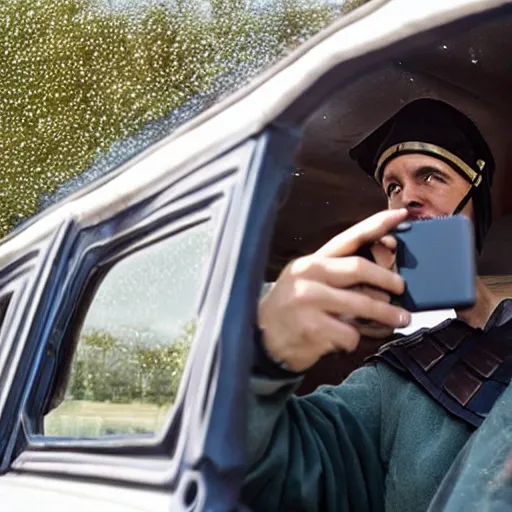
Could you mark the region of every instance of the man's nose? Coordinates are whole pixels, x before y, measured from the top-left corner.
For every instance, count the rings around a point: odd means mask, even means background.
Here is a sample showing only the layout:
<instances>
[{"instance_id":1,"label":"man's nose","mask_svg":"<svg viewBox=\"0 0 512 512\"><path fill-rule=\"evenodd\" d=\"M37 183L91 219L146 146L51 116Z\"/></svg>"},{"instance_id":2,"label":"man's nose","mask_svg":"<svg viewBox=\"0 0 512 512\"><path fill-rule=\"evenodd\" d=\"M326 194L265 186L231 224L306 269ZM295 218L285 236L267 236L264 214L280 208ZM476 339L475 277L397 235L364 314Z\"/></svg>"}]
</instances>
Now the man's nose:
<instances>
[{"instance_id":1,"label":"man's nose","mask_svg":"<svg viewBox=\"0 0 512 512\"><path fill-rule=\"evenodd\" d=\"M414 208L420 208L423 204L420 194L416 187L412 186L404 187L400 198L402 203L401 207Z\"/></svg>"}]
</instances>

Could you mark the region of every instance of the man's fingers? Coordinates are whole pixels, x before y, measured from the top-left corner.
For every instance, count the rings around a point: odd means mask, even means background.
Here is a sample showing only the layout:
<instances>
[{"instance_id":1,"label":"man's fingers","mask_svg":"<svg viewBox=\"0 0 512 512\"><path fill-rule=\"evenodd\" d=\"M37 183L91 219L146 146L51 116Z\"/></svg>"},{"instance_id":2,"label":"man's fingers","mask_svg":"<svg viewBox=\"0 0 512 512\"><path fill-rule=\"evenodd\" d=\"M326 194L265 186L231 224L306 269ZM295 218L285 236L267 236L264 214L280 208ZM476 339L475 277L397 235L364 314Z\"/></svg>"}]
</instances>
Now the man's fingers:
<instances>
[{"instance_id":1,"label":"man's fingers","mask_svg":"<svg viewBox=\"0 0 512 512\"><path fill-rule=\"evenodd\" d=\"M325 258L312 262L308 271L307 279L320 281L336 288L349 288L361 284L366 284L386 291L396 295L400 295L404 292L405 286L403 278L398 274L380 266L361 257L353 256L344 258Z\"/></svg>"},{"instance_id":2,"label":"man's fingers","mask_svg":"<svg viewBox=\"0 0 512 512\"><path fill-rule=\"evenodd\" d=\"M382 245L392 252L396 251L397 246L397 242L396 238L392 235L386 235L379 240L375 243Z\"/></svg>"},{"instance_id":3,"label":"man's fingers","mask_svg":"<svg viewBox=\"0 0 512 512\"><path fill-rule=\"evenodd\" d=\"M362 293L354 291L337 289L321 283L310 283L308 294L301 299L311 304L314 304L317 308L335 315L344 315L350 318L362 318L379 322L380 323L395 328L407 326L410 322L410 313L401 308L382 301L373 299Z\"/></svg>"},{"instance_id":4,"label":"man's fingers","mask_svg":"<svg viewBox=\"0 0 512 512\"><path fill-rule=\"evenodd\" d=\"M371 250L375 263L380 266L384 268L389 270L393 269L396 261L396 256L395 252L389 249L379 242L375 242L371 247Z\"/></svg>"},{"instance_id":5,"label":"man's fingers","mask_svg":"<svg viewBox=\"0 0 512 512\"><path fill-rule=\"evenodd\" d=\"M385 292L380 289L372 287L365 285L357 285L349 289L357 292L363 293L373 299L383 301L381 302L386 302L391 303L391 298L390 294Z\"/></svg>"},{"instance_id":6,"label":"man's fingers","mask_svg":"<svg viewBox=\"0 0 512 512\"><path fill-rule=\"evenodd\" d=\"M386 235L401 222L407 218L408 213L406 209L398 209L380 212L357 224L333 238L318 250L316 254L332 257L339 257L354 254L362 245L378 240Z\"/></svg>"},{"instance_id":7,"label":"man's fingers","mask_svg":"<svg viewBox=\"0 0 512 512\"><path fill-rule=\"evenodd\" d=\"M333 317L325 313L321 313L318 318L316 323L320 328L321 335L323 343L329 345L329 351L343 350L349 352L354 351L357 347L359 342L360 336L356 328Z\"/></svg>"}]
</instances>

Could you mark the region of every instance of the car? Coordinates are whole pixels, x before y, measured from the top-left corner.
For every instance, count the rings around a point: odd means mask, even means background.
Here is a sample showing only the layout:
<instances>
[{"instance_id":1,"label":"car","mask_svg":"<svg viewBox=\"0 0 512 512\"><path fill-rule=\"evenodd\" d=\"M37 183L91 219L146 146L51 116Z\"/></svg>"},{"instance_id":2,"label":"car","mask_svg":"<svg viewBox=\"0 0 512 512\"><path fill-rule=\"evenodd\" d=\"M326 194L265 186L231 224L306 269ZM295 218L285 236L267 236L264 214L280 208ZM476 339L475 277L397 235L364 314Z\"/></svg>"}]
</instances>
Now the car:
<instances>
[{"instance_id":1,"label":"car","mask_svg":"<svg viewBox=\"0 0 512 512\"><path fill-rule=\"evenodd\" d=\"M489 141L498 161L495 192L495 234L491 233L479 263L488 283L505 296L510 293L510 250L501 235L511 222L509 114L512 104L512 71L509 64L512 2L501 0L445 0L441 2L411 2L407 0L372 0L322 30L261 75L89 185L25 222L0 243L0 499L3 510L52 512L56 509L122 511L247 510L239 497L245 469L247 395L251 369L252 331L263 282L272 282L289 260L313 250L328 238L384 206L378 188L348 159L348 149L378 122L414 98L426 96L448 100L475 118ZM307 381L309 390L321 382L338 381L362 360L348 359L350 368L329 363Z\"/></svg>"}]
</instances>

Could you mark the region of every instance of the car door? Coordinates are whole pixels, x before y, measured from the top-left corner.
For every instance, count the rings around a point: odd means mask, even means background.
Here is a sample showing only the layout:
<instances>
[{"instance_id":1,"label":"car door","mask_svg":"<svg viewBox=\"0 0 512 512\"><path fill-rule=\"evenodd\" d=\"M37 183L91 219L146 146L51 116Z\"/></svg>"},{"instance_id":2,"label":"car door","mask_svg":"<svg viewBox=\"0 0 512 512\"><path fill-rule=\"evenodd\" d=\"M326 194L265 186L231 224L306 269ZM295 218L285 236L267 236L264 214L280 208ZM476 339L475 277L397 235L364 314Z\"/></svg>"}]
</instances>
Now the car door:
<instances>
[{"instance_id":1,"label":"car door","mask_svg":"<svg viewBox=\"0 0 512 512\"><path fill-rule=\"evenodd\" d=\"M113 181L70 203L68 209L47 220L39 247L32 238L4 271L2 356L2 454L4 476L0 480L0 494L4 510L53 510L61 506L84 509L96 506L103 510L226 510L235 508L238 482L244 464L245 408L250 356L250 332L265 261L254 249L269 239L276 194L287 178L297 135L285 129L270 128L209 163L174 173L161 173L158 179L143 185L135 196L127 189L124 200L113 205L109 193L120 189ZM11 316L23 313L25 318L11 321Z\"/></svg>"}]
</instances>

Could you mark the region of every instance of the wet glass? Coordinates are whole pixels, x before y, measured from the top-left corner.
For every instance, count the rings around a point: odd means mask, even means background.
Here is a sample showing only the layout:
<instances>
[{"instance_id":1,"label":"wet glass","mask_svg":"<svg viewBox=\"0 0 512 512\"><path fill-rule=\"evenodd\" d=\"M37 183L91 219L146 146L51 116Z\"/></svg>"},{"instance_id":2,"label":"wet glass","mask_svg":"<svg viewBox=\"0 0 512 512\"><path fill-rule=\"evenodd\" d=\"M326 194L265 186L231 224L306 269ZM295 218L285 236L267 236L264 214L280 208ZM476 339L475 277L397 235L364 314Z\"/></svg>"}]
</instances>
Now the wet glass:
<instances>
[{"instance_id":1,"label":"wet glass","mask_svg":"<svg viewBox=\"0 0 512 512\"><path fill-rule=\"evenodd\" d=\"M245 84L337 18L365 1L318 0L70 0L6 0L0 4L0 63L2 71L0 82L0 236L4 236L33 215L108 172L231 92Z\"/></svg>"}]
</instances>

